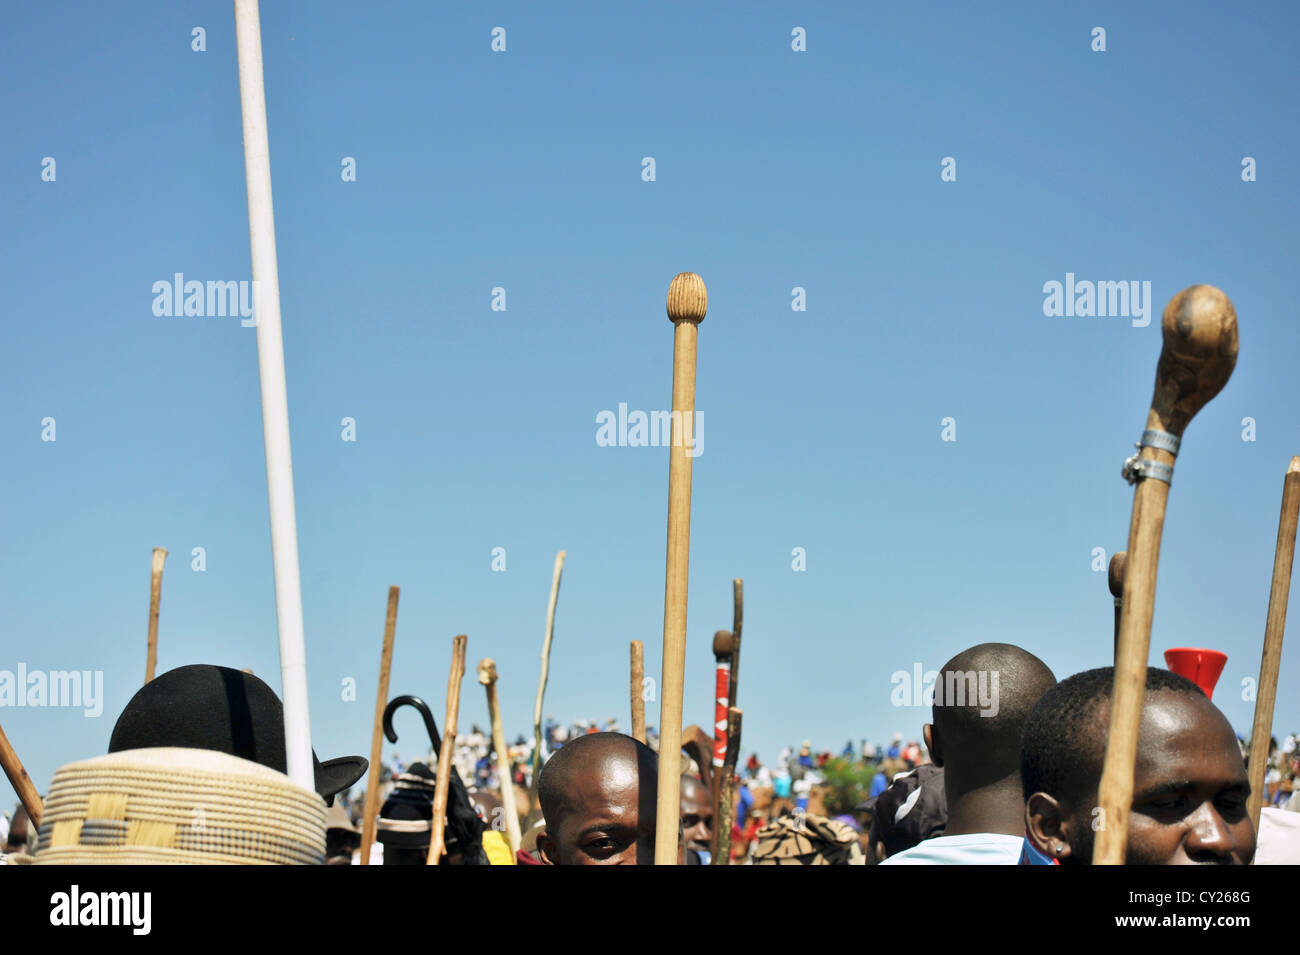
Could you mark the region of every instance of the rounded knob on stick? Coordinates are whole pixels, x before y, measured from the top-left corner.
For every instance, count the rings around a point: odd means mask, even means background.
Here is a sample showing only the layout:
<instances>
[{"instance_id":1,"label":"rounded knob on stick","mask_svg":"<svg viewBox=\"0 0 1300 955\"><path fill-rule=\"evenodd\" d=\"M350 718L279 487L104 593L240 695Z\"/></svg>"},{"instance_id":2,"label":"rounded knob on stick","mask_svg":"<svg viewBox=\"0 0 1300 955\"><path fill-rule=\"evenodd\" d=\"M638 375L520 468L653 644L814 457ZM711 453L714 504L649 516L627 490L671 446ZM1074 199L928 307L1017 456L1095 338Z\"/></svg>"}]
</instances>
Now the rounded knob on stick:
<instances>
[{"instance_id":1,"label":"rounded knob on stick","mask_svg":"<svg viewBox=\"0 0 1300 955\"><path fill-rule=\"evenodd\" d=\"M683 272L676 275L671 282L667 297L667 315L674 324L684 321L688 321L698 324L705 318L708 303L707 292L704 282L698 274L691 272Z\"/></svg>"},{"instance_id":2,"label":"rounded knob on stick","mask_svg":"<svg viewBox=\"0 0 1300 955\"><path fill-rule=\"evenodd\" d=\"M1127 559L1127 552L1121 550L1112 556L1108 569L1108 585L1111 595L1116 598L1122 598Z\"/></svg>"},{"instance_id":3,"label":"rounded knob on stick","mask_svg":"<svg viewBox=\"0 0 1300 955\"><path fill-rule=\"evenodd\" d=\"M1237 317L1232 303L1222 291L1211 285L1196 285L1179 292L1166 306L1162 319L1163 346L1158 363L1150 424L1174 435L1181 435L1190 419L1225 386L1234 368L1238 351Z\"/></svg>"},{"instance_id":4,"label":"rounded knob on stick","mask_svg":"<svg viewBox=\"0 0 1300 955\"><path fill-rule=\"evenodd\" d=\"M490 658L484 658L479 663L477 667L477 673L478 681L484 685L489 685L497 681L498 676L494 660Z\"/></svg>"},{"instance_id":5,"label":"rounded knob on stick","mask_svg":"<svg viewBox=\"0 0 1300 955\"><path fill-rule=\"evenodd\" d=\"M734 640L731 631L724 630L720 630L715 633L713 640L713 653L716 659L729 658L734 651Z\"/></svg>"}]
</instances>

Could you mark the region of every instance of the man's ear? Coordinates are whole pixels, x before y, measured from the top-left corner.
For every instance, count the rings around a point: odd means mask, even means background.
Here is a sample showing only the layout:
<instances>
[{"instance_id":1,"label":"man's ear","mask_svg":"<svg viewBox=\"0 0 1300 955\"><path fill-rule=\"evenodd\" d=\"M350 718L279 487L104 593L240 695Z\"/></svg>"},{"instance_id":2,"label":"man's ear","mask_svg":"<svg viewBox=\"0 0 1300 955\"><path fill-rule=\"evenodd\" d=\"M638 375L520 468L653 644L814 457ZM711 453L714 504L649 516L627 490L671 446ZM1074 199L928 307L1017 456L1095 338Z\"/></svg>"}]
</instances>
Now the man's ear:
<instances>
[{"instance_id":1,"label":"man's ear","mask_svg":"<svg viewBox=\"0 0 1300 955\"><path fill-rule=\"evenodd\" d=\"M933 724L927 723L923 725L923 738L931 760L936 767L943 767L943 759L940 739L935 735Z\"/></svg>"},{"instance_id":2,"label":"man's ear","mask_svg":"<svg viewBox=\"0 0 1300 955\"><path fill-rule=\"evenodd\" d=\"M1045 855L1064 863L1071 858L1070 828L1064 812L1058 801L1047 793L1039 792L1033 794L1026 800L1025 813L1025 825L1027 836L1037 849Z\"/></svg>"},{"instance_id":3,"label":"man's ear","mask_svg":"<svg viewBox=\"0 0 1300 955\"><path fill-rule=\"evenodd\" d=\"M559 865L557 847L545 829L538 833L537 842L537 846L539 857L543 865Z\"/></svg>"}]
</instances>

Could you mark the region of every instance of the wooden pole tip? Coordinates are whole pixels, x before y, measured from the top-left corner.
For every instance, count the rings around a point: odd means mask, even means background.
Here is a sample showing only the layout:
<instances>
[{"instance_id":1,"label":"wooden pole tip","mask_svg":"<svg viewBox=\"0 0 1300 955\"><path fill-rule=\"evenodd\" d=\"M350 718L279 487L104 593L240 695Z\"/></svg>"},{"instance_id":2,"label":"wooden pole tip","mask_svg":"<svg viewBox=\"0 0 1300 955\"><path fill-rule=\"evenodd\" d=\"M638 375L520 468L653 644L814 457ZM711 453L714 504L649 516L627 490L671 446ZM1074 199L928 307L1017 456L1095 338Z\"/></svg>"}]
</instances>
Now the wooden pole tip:
<instances>
[{"instance_id":1,"label":"wooden pole tip","mask_svg":"<svg viewBox=\"0 0 1300 955\"><path fill-rule=\"evenodd\" d=\"M490 658L484 658L478 663L477 672L478 681L484 685L489 685L495 682L498 678L496 667L494 660Z\"/></svg>"},{"instance_id":2,"label":"wooden pole tip","mask_svg":"<svg viewBox=\"0 0 1300 955\"><path fill-rule=\"evenodd\" d=\"M676 275L670 284L667 297L667 315L674 324L683 321L690 321L698 324L704 320L707 310L707 291L703 280L698 274L691 272L683 272Z\"/></svg>"},{"instance_id":3,"label":"wooden pole tip","mask_svg":"<svg viewBox=\"0 0 1300 955\"><path fill-rule=\"evenodd\" d=\"M1109 564L1108 573L1108 587L1112 597L1122 598L1127 559L1127 551L1120 551L1113 555Z\"/></svg>"},{"instance_id":4,"label":"wooden pole tip","mask_svg":"<svg viewBox=\"0 0 1300 955\"><path fill-rule=\"evenodd\" d=\"M713 654L717 658L729 657L734 651L734 641L732 631L720 630L715 633L713 640Z\"/></svg>"},{"instance_id":5,"label":"wooden pole tip","mask_svg":"<svg viewBox=\"0 0 1300 955\"><path fill-rule=\"evenodd\" d=\"M1292 456L1287 472L1288 474L1293 473L1300 473L1300 455Z\"/></svg>"},{"instance_id":6,"label":"wooden pole tip","mask_svg":"<svg viewBox=\"0 0 1300 955\"><path fill-rule=\"evenodd\" d=\"M1238 330L1235 309L1226 295L1213 285L1196 285L1183 290L1168 302L1162 317L1163 346L1157 370L1154 409L1160 412L1166 430L1178 435L1194 415L1225 386L1234 368L1238 352Z\"/></svg>"}]
</instances>

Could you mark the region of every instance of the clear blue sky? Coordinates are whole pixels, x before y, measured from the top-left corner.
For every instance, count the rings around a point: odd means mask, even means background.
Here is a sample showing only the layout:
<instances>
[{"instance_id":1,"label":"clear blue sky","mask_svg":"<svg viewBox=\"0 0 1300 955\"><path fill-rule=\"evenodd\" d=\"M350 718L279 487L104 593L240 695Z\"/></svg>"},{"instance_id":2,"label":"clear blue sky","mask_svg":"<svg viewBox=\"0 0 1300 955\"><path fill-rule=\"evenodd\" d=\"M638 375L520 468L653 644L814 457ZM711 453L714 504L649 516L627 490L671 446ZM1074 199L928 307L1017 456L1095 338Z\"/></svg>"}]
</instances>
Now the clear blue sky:
<instances>
[{"instance_id":1,"label":"clear blue sky","mask_svg":"<svg viewBox=\"0 0 1300 955\"><path fill-rule=\"evenodd\" d=\"M487 721L473 663L497 659L508 733L529 727L552 558L567 549L546 709L564 720L627 718L627 641L645 640L647 672L659 673L668 461L665 448L597 447L596 415L604 409L664 409L670 398L672 332L663 297L676 271L699 271L710 288L697 374L706 449L695 461L686 722L711 720L711 633L731 623L731 578L745 579L744 746L772 759L780 745L917 734L929 711L890 706L890 675L993 639L1030 648L1061 676L1111 660L1111 601L1091 551L1125 546L1133 493L1118 472L1143 426L1160 345L1159 310L1183 286L1206 281L1225 289L1240 314L1241 357L1229 386L1189 425L1169 503L1155 614L1152 663L1167 646L1209 645L1230 655L1215 699L1243 734L1252 716L1241 682L1257 675L1284 469L1300 445L1296 388L1297 8L1290 4L1013 4L483 5L267 3L262 23L314 739L320 757L368 752L387 586L402 586L392 692L425 695L441 718L453 634L470 635L461 725ZM207 662L250 668L280 689L254 331L234 319L154 317L154 281L251 277L231 4L16 4L0 37L0 437L0 669L103 670L104 716L63 709L0 709L0 721L41 789L61 763L105 752L114 719L144 676L150 548L168 547L158 667ZM1045 318L1043 283L1078 279L1150 281L1156 316L1145 329L1124 318ZM1283 662L1275 731L1300 729L1295 622ZM400 718L398 751L423 748L418 718ZM940 181L942 157L957 159L957 182ZM1107 52L1091 51L1092 27L1106 27ZM207 572L190 570L192 547L206 548ZM507 28L506 53L489 49L495 26ZM807 52L791 51L792 28L806 28ZM357 420L356 443L340 440L344 416ZM206 29L206 53L190 50L193 27ZM496 546L507 548L507 572L490 570ZM806 288L807 311L791 311L793 287ZM44 417L57 419L56 442L40 440ZM1256 158L1258 181L1241 181L1245 156ZM806 548L807 571L792 571L792 548ZM507 289L507 311L490 309L495 286ZM941 441L941 419L952 416L958 440ZM56 181L41 181L42 158L56 159ZM641 180L644 156L655 157L657 181ZM341 181L346 156L356 158L357 182Z\"/></svg>"}]
</instances>

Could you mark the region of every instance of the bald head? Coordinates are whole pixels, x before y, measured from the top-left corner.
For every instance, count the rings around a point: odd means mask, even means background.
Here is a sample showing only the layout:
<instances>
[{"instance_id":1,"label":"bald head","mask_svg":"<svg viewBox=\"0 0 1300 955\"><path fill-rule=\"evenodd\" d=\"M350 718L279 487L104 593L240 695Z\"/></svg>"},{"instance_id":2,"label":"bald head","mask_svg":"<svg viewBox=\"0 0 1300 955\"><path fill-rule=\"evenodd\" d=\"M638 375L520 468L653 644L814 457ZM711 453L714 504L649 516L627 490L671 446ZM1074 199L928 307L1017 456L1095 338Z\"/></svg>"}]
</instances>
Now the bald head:
<instances>
[{"instance_id":1,"label":"bald head","mask_svg":"<svg viewBox=\"0 0 1300 955\"><path fill-rule=\"evenodd\" d=\"M935 683L931 750L937 750L934 761L944 767L948 791L959 797L963 792L1019 773L1019 749L1021 736L1034 705L1057 683L1053 673L1039 658L1017 646L999 643L985 643L960 652L943 666Z\"/></svg>"},{"instance_id":2,"label":"bald head","mask_svg":"<svg viewBox=\"0 0 1300 955\"><path fill-rule=\"evenodd\" d=\"M657 781L657 756L648 746L620 733L598 733L581 736L561 748L543 767L539 778L538 793L546 829L538 836L538 847L545 862L556 865L653 864Z\"/></svg>"}]
</instances>

